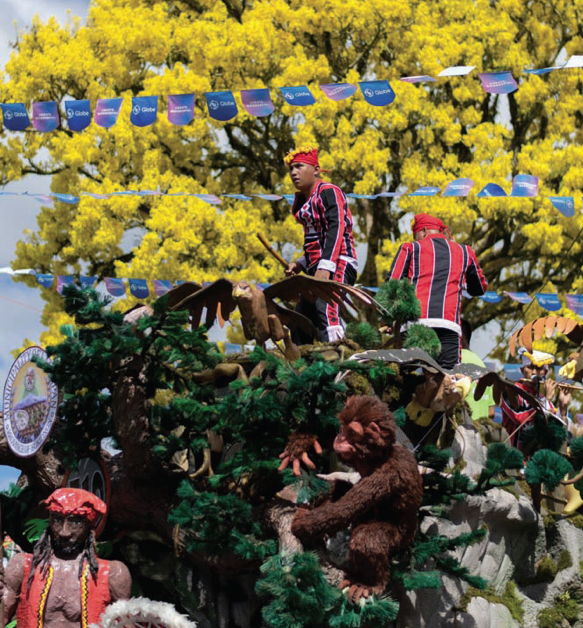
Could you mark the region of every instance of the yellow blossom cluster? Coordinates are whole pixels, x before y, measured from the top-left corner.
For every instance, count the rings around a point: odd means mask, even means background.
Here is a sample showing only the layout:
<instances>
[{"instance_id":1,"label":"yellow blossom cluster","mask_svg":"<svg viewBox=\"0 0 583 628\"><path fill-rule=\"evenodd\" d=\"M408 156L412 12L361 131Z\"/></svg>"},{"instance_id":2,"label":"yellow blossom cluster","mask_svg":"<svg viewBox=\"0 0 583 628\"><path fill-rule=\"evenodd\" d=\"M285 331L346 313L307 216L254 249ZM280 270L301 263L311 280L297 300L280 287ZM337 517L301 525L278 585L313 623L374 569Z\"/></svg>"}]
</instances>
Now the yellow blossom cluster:
<instances>
[{"instance_id":1,"label":"yellow blossom cluster","mask_svg":"<svg viewBox=\"0 0 583 628\"><path fill-rule=\"evenodd\" d=\"M464 177L475 181L469 199L454 199L404 196L351 200L359 245L362 284L371 285L383 280L398 245L410 237L410 217L418 211L434 213L448 224L456 240L473 244L493 290L536 291L548 280L562 293L583 288L583 252L579 243L583 222L580 193L583 184L580 70L560 70L540 75L524 74L523 69L557 66L566 56L583 53L578 21L583 0L414 0L253 0L201 0L196 1L93 0L86 24L35 21L31 29L20 34L0 85L0 102L58 101L63 118L67 100L89 99L94 110L97 98L124 97L119 122L108 130L92 125L84 131L5 133L0 148L2 183L33 173L51 176L54 193L106 193L129 189L159 190L165 193L293 193L283 158L294 147L317 146L321 165L345 191L360 194L412 191L421 185L443 188L451 180ZM268 256L254 235L260 231L289 259L299 254L302 236L285 202L224 200L216 207L189 196L114 197L103 201L84 195L77 206L61 204L40 210L38 224L17 244L14 267L31 267L40 272L93 274L103 276L212 280L222 276L268 281L281 278L281 268ZM372 107L359 93L337 103L326 98L318 86L327 83L353 83L375 79L389 79L397 97L389 107ZM476 198L476 192L491 181L510 191L512 178L522 172L540 177L538 199ZM233 90L240 114L232 121L220 122L208 117L203 92ZM195 120L184 126L171 125L163 114L169 94L195 92ZM128 103L136 95L160 95L160 113L155 124L141 129L131 124ZM242 108L240 89L270 88L276 110L269 116L255 119ZM486 94L477 73L510 70L519 82L519 90L508 95ZM278 95L278 87L306 84L317 100L312 107L297 108ZM453 64L476 66L471 75L415 84L399 81L403 76L436 75ZM466 312L476 327L493 318L519 316L501 307L473 302ZM575 195L575 217L564 218L545 197ZM61 306L54 294L47 294L46 323L55 339Z\"/></svg>"}]
</instances>

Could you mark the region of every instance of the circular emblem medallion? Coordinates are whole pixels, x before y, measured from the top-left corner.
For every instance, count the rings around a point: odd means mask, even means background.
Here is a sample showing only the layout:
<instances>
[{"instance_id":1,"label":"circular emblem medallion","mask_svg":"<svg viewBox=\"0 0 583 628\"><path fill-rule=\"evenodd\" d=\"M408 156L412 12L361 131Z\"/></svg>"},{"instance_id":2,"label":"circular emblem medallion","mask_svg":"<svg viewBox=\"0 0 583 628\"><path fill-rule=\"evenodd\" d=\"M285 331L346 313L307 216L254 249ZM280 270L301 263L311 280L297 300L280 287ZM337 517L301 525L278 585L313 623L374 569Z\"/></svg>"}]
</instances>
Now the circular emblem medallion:
<instances>
[{"instance_id":1,"label":"circular emblem medallion","mask_svg":"<svg viewBox=\"0 0 583 628\"><path fill-rule=\"evenodd\" d=\"M19 355L11 367L5 384L3 400L4 416L4 432L10 449L19 457L31 457L42 447L50 432L55 420L58 401L58 389L45 372L31 360L36 356L48 361L47 353L41 347L29 347Z\"/></svg>"}]
</instances>

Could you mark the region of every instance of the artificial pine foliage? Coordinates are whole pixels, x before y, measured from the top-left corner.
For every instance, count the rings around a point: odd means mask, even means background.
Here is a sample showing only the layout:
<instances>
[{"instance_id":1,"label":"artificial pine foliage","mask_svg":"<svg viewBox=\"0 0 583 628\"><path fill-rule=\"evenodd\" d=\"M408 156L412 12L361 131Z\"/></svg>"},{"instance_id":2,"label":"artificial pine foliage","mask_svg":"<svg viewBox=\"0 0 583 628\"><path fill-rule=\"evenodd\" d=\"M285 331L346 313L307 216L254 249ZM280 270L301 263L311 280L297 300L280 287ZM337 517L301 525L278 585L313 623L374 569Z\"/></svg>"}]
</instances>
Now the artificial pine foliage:
<instances>
[{"instance_id":1,"label":"artificial pine foliage","mask_svg":"<svg viewBox=\"0 0 583 628\"><path fill-rule=\"evenodd\" d=\"M261 598L268 600L262 611L264 620L269 628L325 628L330 613L340 600L342 594L338 589L327 583L320 567L317 555L312 553L297 553L290 555L277 554L264 563L260 569L263 577L257 582L256 591Z\"/></svg>"},{"instance_id":2,"label":"artificial pine foliage","mask_svg":"<svg viewBox=\"0 0 583 628\"><path fill-rule=\"evenodd\" d=\"M362 349L366 350L375 349L381 346L382 342L382 338L379 330L368 322L351 322L346 326L345 333L345 337L357 343Z\"/></svg>"},{"instance_id":3,"label":"artificial pine foliage","mask_svg":"<svg viewBox=\"0 0 583 628\"><path fill-rule=\"evenodd\" d=\"M80 289L67 285L64 290L66 311L76 320L76 327L66 326L64 343L46 349L53 362L39 362L64 395L58 414L64 419L58 442L50 439L47 446L60 448L64 465L75 466L80 455L93 455L99 451L103 438L116 437L111 418L111 390L118 375L128 369L136 369L140 372L146 397L153 398L157 390L169 389L197 396L201 394L201 388L190 379L192 374L216 366L221 356L208 342L203 327L190 332L186 327L187 317L186 313L166 313L164 309L165 301L156 304L153 315L143 317L134 325L123 322L123 315L107 309L111 299L102 296L92 289ZM155 428L158 409L154 407L151 412ZM170 448L166 453L169 457L172 453ZM158 454L164 448L158 446ZM177 428L176 422L171 429Z\"/></svg>"},{"instance_id":4,"label":"artificial pine foliage","mask_svg":"<svg viewBox=\"0 0 583 628\"><path fill-rule=\"evenodd\" d=\"M573 463L574 469L581 469L583 466L583 437L578 437L572 439L569 444L569 449L570 453Z\"/></svg>"},{"instance_id":5,"label":"artificial pine foliage","mask_svg":"<svg viewBox=\"0 0 583 628\"><path fill-rule=\"evenodd\" d=\"M424 325L418 324L412 324L407 330L406 338L403 344L403 348L418 348L423 350L430 355L433 359L437 359L441 351L441 344L435 330Z\"/></svg>"},{"instance_id":6,"label":"artificial pine foliage","mask_svg":"<svg viewBox=\"0 0 583 628\"><path fill-rule=\"evenodd\" d=\"M404 406L401 406L392 412L395 419L395 423L400 427L404 426L407 419L406 411Z\"/></svg>"},{"instance_id":7,"label":"artificial pine foliage","mask_svg":"<svg viewBox=\"0 0 583 628\"><path fill-rule=\"evenodd\" d=\"M540 449L528 460L524 475L526 480L530 484L544 484L547 490L551 492L557 487L566 474L574 472L571 464L562 456L554 451L547 449Z\"/></svg>"},{"instance_id":8,"label":"artificial pine foliage","mask_svg":"<svg viewBox=\"0 0 583 628\"><path fill-rule=\"evenodd\" d=\"M263 618L269 628L377 628L384 628L397 617L398 603L388 598L372 596L358 604L352 603L335 587L327 583L322 573L317 555L310 553L297 553L290 555L280 554L269 559L261 568L263 576L256 585L257 594L268 601L263 610Z\"/></svg>"},{"instance_id":9,"label":"artificial pine foliage","mask_svg":"<svg viewBox=\"0 0 583 628\"><path fill-rule=\"evenodd\" d=\"M336 607L329 617L329 628L385 628L397 617L399 606L394 600L384 597L379 598L375 596L371 596L357 604L351 602L345 598L341 599L340 608Z\"/></svg>"},{"instance_id":10,"label":"artificial pine foliage","mask_svg":"<svg viewBox=\"0 0 583 628\"><path fill-rule=\"evenodd\" d=\"M476 485L475 492L479 493L493 487L507 486L515 483L515 479L506 476L506 469L522 469L524 459L522 453L516 448L507 446L503 443L493 443L488 446L487 458ZM496 477L502 475L507 477L501 480L496 480Z\"/></svg>"},{"instance_id":11,"label":"artificial pine foliage","mask_svg":"<svg viewBox=\"0 0 583 628\"><path fill-rule=\"evenodd\" d=\"M531 424L522 430L522 434L523 450L530 453L538 449L543 448L557 452L561 449L567 438L567 431L564 426L550 416L546 416L537 412L534 416Z\"/></svg>"},{"instance_id":12,"label":"artificial pine foliage","mask_svg":"<svg viewBox=\"0 0 583 628\"><path fill-rule=\"evenodd\" d=\"M392 279L382 284L379 289L375 300L387 311L383 314L383 318L387 324L393 325L397 322L401 325L404 323L416 320L421 316L421 310L419 301L416 296L414 287L408 279L402 279L400 280Z\"/></svg>"},{"instance_id":13,"label":"artificial pine foliage","mask_svg":"<svg viewBox=\"0 0 583 628\"><path fill-rule=\"evenodd\" d=\"M320 497L325 495L330 492L330 483L318 477L314 473L309 473L302 469L299 477L293 476L292 471L288 468L283 472L285 485L293 485L298 490L297 495L297 503L301 504L309 502L314 503Z\"/></svg>"},{"instance_id":14,"label":"artificial pine foliage","mask_svg":"<svg viewBox=\"0 0 583 628\"><path fill-rule=\"evenodd\" d=\"M176 494L182 499L169 515L169 522L178 524L183 530L187 530L186 545L188 551L197 552L206 552L217 555L231 552L247 560L261 558L272 555L276 550L275 540L262 538L261 526L253 520L251 505L232 494L222 495L212 492L197 492L188 481L183 481Z\"/></svg>"}]
</instances>

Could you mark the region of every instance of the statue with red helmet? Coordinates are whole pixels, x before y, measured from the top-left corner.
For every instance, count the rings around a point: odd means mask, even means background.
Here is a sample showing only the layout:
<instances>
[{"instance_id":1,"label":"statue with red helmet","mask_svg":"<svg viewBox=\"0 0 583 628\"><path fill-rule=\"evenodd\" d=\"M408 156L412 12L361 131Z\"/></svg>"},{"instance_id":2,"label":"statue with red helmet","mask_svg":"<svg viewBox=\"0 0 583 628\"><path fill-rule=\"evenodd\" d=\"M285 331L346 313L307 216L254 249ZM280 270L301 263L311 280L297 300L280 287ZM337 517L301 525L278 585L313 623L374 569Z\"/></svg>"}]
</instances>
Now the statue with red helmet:
<instances>
[{"instance_id":1,"label":"statue with red helmet","mask_svg":"<svg viewBox=\"0 0 583 628\"><path fill-rule=\"evenodd\" d=\"M105 561L97 557L95 545L95 528L99 518L106 513L106 504L95 495L82 489L62 488L55 490L44 503L49 513L48 527L34 547L33 553L17 553L9 560L4 577L0 582L3 588L4 618L5 624L16 614L18 628L84 628L99 621L101 615L108 605L118 600L129 598L131 587L131 576L126 566L118 561Z\"/></svg>"}]
</instances>

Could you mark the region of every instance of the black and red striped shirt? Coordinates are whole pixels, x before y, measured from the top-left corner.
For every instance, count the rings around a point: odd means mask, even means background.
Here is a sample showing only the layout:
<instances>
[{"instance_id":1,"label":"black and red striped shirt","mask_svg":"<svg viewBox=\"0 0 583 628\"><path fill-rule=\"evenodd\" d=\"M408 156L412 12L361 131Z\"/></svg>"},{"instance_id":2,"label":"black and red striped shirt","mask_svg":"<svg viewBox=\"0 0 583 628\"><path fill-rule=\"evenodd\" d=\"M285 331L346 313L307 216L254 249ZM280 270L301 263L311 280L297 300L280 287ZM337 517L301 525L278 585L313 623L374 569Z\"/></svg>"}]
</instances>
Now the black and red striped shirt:
<instances>
[{"instance_id":1,"label":"black and red striped shirt","mask_svg":"<svg viewBox=\"0 0 583 628\"><path fill-rule=\"evenodd\" d=\"M401 245L394 260L387 279L401 279L407 277L415 287L416 293L421 305L421 318L419 322L432 327L441 327L451 329L461 335L460 318L462 292L465 288L470 295L477 296L484 294L487 288L487 282L479 265L475 254L471 247L453 242L442 234L430 234L421 240Z\"/></svg>"},{"instance_id":2,"label":"black and red striped shirt","mask_svg":"<svg viewBox=\"0 0 583 628\"><path fill-rule=\"evenodd\" d=\"M343 259L357 269L356 253L353 238L353 221L346 197L340 188L330 183L321 181L315 187L308 199L300 192L296 193L292 209L292 213L298 222L304 227L304 256L296 262L308 269L315 267L334 273L339 259Z\"/></svg>"},{"instance_id":3,"label":"black and red striped shirt","mask_svg":"<svg viewBox=\"0 0 583 628\"><path fill-rule=\"evenodd\" d=\"M502 425L511 438L510 444L522 450L520 435L518 428L528 423L533 419L536 412L528 400L521 396L517 396L516 402L513 406L504 392L500 400L500 406L502 413ZM538 383L535 387L530 383L525 383L521 382L514 382L515 386L529 393L537 399L548 412L556 413L556 409L552 403L546 399L546 397L538 391Z\"/></svg>"}]
</instances>

